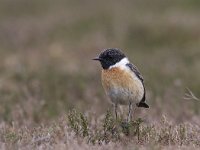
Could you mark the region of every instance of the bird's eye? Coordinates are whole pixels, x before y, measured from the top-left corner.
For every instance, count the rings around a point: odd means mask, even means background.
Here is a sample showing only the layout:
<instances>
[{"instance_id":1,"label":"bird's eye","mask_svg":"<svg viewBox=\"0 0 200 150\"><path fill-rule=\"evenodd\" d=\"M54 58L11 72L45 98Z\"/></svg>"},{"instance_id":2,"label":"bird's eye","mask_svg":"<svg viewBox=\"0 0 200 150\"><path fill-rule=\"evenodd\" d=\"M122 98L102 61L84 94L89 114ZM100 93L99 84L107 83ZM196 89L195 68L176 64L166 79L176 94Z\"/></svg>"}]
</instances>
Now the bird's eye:
<instances>
[{"instance_id":1,"label":"bird's eye","mask_svg":"<svg viewBox=\"0 0 200 150\"><path fill-rule=\"evenodd\" d=\"M109 54L107 58L109 59L112 59L112 56L110 55Z\"/></svg>"}]
</instances>

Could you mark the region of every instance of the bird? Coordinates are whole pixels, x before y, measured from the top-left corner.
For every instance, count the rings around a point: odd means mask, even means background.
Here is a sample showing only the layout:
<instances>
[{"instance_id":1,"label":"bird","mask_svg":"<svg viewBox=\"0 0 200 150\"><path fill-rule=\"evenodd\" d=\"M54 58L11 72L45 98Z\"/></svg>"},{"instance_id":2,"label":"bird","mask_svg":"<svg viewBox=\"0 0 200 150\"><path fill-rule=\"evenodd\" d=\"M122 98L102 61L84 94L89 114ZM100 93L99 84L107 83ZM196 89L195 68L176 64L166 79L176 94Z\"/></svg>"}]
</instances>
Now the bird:
<instances>
[{"instance_id":1,"label":"bird","mask_svg":"<svg viewBox=\"0 0 200 150\"><path fill-rule=\"evenodd\" d=\"M119 104L120 105L127 105L128 107L128 111L127 122L131 122L132 107L134 106L138 107L149 108L149 106L146 102L146 95L145 90L144 79L143 77L136 66L129 61L128 57L123 53L121 49L115 48L107 48L109 49L105 49L100 53L98 57L93 58L93 60L99 61L102 67L101 76L101 82L106 94L110 99L114 106L114 111L116 119L118 118L117 109Z\"/></svg>"}]
</instances>

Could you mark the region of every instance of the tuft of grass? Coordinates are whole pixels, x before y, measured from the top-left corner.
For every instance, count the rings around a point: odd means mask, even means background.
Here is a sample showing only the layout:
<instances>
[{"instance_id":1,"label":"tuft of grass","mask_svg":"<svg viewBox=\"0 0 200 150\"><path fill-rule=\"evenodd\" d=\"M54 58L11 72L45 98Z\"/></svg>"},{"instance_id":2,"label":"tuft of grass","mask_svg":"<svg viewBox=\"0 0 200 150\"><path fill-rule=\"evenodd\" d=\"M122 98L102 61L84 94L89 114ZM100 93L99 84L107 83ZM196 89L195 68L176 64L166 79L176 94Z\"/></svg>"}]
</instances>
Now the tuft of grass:
<instances>
[{"instance_id":1,"label":"tuft of grass","mask_svg":"<svg viewBox=\"0 0 200 150\"><path fill-rule=\"evenodd\" d=\"M16 143L19 139L20 138L17 133L10 131L8 132L6 132L4 136L5 142Z\"/></svg>"},{"instance_id":2,"label":"tuft of grass","mask_svg":"<svg viewBox=\"0 0 200 150\"><path fill-rule=\"evenodd\" d=\"M79 126L79 117L75 109L73 109L73 110L69 112L68 117L69 125L76 134L78 135L79 131L80 131Z\"/></svg>"},{"instance_id":3,"label":"tuft of grass","mask_svg":"<svg viewBox=\"0 0 200 150\"><path fill-rule=\"evenodd\" d=\"M186 139L186 128L184 124L180 124L179 127L179 131L180 145L182 146L184 143Z\"/></svg>"},{"instance_id":4,"label":"tuft of grass","mask_svg":"<svg viewBox=\"0 0 200 150\"><path fill-rule=\"evenodd\" d=\"M80 118L81 126L81 130L83 137L85 137L89 135L88 122L86 116L84 116L81 112L80 114Z\"/></svg>"},{"instance_id":5,"label":"tuft of grass","mask_svg":"<svg viewBox=\"0 0 200 150\"><path fill-rule=\"evenodd\" d=\"M107 144L111 139L119 140L119 135L118 131L119 133L118 128L119 124L117 120L114 120L114 118L110 110L107 110L106 115L105 113L105 117L103 121L103 130L104 134L103 135L103 142L104 140Z\"/></svg>"},{"instance_id":6,"label":"tuft of grass","mask_svg":"<svg viewBox=\"0 0 200 150\"><path fill-rule=\"evenodd\" d=\"M82 113L78 112L74 109L73 110L69 112L68 117L69 124L68 122L68 124L76 134L77 135L79 135L85 137L89 135L88 122L86 116L85 117Z\"/></svg>"}]
</instances>

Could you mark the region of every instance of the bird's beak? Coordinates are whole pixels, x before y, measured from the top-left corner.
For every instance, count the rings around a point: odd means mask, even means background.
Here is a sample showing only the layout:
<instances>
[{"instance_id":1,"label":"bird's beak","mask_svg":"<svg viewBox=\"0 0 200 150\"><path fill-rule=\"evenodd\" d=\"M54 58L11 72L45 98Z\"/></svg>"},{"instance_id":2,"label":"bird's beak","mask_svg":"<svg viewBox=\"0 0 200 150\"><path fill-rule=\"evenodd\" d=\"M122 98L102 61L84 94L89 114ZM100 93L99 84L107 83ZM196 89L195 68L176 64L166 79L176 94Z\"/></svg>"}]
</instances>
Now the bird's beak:
<instances>
[{"instance_id":1,"label":"bird's beak","mask_svg":"<svg viewBox=\"0 0 200 150\"><path fill-rule=\"evenodd\" d=\"M102 60L98 57L91 59L94 60L100 61Z\"/></svg>"}]
</instances>

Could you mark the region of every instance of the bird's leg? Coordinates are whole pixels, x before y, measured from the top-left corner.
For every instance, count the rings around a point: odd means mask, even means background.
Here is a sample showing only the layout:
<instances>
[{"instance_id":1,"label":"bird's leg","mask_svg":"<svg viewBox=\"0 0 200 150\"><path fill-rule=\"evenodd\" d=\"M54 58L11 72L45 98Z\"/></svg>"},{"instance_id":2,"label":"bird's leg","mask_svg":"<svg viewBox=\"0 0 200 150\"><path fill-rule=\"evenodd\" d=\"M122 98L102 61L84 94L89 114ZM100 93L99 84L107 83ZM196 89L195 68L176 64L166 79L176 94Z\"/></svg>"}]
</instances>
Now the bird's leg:
<instances>
[{"instance_id":1,"label":"bird's leg","mask_svg":"<svg viewBox=\"0 0 200 150\"><path fill-rule=\"evenodd\" d=\"M130 122L132 119L132 102L129 102L129 106L128 115L127 122Z\"/></svg>"},{"instance_id":2,"label":"bird's leg","mask_svg":"<svg viewBox=\"0 0 200 150\"><path fill-rule=\"evenodd\" d=\"M118 119L117 111L117 107L118 107L117 103L114 103L114 109L116 120Z\"/></svg>"}]
</instances>

